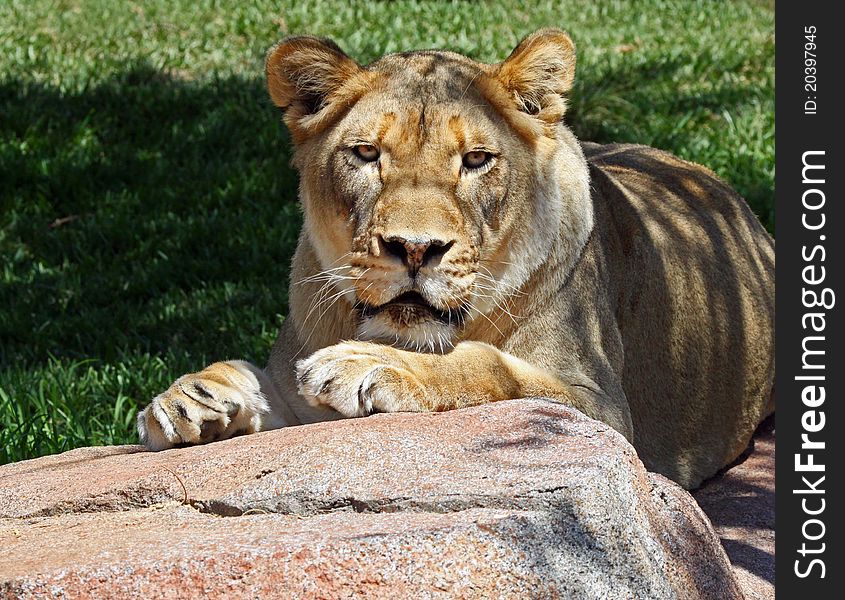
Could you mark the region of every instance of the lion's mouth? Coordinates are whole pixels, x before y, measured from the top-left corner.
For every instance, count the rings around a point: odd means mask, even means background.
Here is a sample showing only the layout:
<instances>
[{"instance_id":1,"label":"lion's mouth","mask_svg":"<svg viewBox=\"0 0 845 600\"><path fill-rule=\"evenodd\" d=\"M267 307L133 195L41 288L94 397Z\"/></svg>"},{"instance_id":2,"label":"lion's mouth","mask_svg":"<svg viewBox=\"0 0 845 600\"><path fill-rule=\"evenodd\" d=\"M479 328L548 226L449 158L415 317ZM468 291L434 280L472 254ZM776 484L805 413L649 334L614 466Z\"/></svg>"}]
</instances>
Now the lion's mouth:
<instances>
[{"instance_id":1,"label":"lion's mouth","mask_svg":"<svg viewBox=\"0 0 845 600\"><path fill-rule=\"evenodd\" d=\"M441 310L431 305L419 292L409 291L403 293L386 303L376 306L366 304L362 305L362 313L364 317L387 313L395 322L406 325L413 325L421 320L432 319L451 325L457 325L462 321L463 309Z\"/></svg>"}]
</instances>

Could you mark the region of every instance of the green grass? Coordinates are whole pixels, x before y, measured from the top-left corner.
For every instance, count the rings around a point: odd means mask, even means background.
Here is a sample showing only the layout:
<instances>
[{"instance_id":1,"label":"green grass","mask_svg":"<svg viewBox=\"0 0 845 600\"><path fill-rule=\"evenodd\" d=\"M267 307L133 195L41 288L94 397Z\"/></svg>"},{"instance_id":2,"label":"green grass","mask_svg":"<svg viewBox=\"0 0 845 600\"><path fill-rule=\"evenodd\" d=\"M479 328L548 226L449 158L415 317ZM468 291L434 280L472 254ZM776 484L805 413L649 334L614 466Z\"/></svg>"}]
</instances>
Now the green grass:
<instances>
[{"instance_id":1,"label":"green grass","mask_svg":"<svg viewBox=\"0 0 845 600\"><path fill-rule=\"evenodd\" d=\"M286 312L288 265L300 224L288 138L263 89L263 55L274 40L293 32L333 37L354 57L365 63L386 52L423 47L451 48L488 62L504 58L520 38L541 26L556 25L569 31L578 46L578 70L568 120L580 137L597 141L633 141L657 146L711 167L744 195L769 230L773 230L774 39L772 2L701 3L660 1L537 2L514 11L507 3L152 0L146 2L7 0L0 2L0 413L0 463L86 445L134 442L133 413L178 376L211 360L237 357L263 363Z\"/></svg>"}]
</instances>

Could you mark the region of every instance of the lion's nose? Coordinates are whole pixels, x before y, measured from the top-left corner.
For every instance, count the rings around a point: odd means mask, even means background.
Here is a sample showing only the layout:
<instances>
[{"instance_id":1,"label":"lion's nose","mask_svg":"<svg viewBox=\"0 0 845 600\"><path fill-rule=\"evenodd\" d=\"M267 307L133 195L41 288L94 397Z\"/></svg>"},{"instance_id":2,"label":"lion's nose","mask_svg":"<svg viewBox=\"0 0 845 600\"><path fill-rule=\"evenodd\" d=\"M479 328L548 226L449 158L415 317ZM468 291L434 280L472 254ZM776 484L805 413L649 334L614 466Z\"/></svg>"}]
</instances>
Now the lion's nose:
<instances>
[{"instance_id":1,"label":"lion's nose","mask_svg":"<svg viewBox=\"0 0 845 600\"><path fill-rule=\"evenodd\" d=\"M397 257L406 265L411 276L415 276L420 268L441 257L447 252L454 242L448 242L438 239L430 238L422 236L409 238L393 235L395 236L379 236L381 243L387 254Z\"/></svg>"}]
</instances>

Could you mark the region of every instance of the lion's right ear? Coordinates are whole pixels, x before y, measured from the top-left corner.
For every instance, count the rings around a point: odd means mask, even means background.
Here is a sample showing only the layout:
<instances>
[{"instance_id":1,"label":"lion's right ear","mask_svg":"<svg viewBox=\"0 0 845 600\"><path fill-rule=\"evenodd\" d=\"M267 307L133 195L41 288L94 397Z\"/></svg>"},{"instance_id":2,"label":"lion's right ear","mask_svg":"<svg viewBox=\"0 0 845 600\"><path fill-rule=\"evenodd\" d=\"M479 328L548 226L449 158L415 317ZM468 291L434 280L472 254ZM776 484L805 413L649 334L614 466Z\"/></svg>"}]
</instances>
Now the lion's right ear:
<instances>
[{"instance_id":1,"label":"lion's right ear","mask_svg":"<svg viewBox=\"0 0 845 600\"><path fill-rule=\"evenodd\" d=\"M288 37L277 44L267 54L265 68L269 93L274 104L285 111L285 121L295 136L313 134L330 119L333 107L337 106L340 100L348 102L350 93L360 86L350 85L365 71L332 41L309 36Z\"/></svg>"}]
</instances>

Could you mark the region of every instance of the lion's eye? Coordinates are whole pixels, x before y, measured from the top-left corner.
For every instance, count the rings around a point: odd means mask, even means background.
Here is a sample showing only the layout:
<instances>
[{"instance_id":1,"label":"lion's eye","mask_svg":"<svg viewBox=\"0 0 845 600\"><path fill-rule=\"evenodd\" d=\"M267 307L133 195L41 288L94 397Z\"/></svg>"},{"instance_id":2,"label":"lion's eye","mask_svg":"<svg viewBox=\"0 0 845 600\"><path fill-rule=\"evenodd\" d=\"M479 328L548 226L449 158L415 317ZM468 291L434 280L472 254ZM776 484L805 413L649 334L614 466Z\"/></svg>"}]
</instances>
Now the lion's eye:
<instances>
[{"instance_id":1,"label":"lion's eye","mask_svg":"<svg viewBox=\"0 0 845 600\"><path fill-rule=\"evenodd\" d=\"M366 144L360 144L353 147L353 151L357 157L366 162L372 162L378 159L380 154L379 150L375 146Z\"/></svg>"},{"instance_id":2,"label":"lion's eye","mask_svg":"<svg viewBox=\"0 0 845 600\"><path fill-rule=\"evenodd\" d=\"M473 151L466 153L463 157L463 166L469 169L477 169L485 165L493 157L490 153L482 151Z\"/></svg>"}]
</instances>

